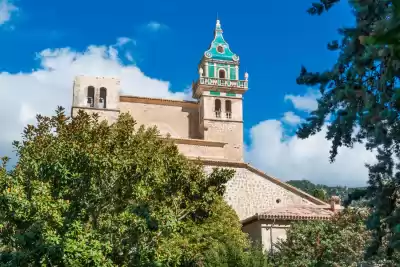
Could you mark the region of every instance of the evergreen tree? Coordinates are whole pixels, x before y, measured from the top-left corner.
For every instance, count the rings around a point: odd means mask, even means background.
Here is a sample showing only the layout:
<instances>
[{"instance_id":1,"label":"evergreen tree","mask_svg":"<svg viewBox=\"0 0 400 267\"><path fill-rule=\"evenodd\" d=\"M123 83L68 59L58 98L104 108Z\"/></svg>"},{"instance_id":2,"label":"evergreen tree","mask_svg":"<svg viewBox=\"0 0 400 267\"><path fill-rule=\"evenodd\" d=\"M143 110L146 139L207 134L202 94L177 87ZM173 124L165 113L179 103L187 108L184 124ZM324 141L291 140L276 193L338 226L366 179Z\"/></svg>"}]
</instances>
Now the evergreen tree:
<instances>
[{"instance_id":1,"label":"evergreen tree","mask_svg":"<svg viewBox=\"0 0 400 267\"><path fill-rule=\"evenodd\" d=\"M400 92L399 83L400 69L399 36L400 32L399 7L399 1L381 0L351 0L349 3L353 11L356 23L354 27L340 28L341 40L335 40L328 44L328 49L339 52L339 56L336 64L326 71L322 72L310 72L303 66L297 80L298 84L310 86L318 86L322 95L318 101L318 107L300 128L297 133L300 138L306 138L320 131L325 123L328 129L327 137L332 143L330 161L334 160L341 146L351 147L357 142L364 142L367 149L373 149L377 151L377 163L367 166L369 170L369 178L368 197L371 201L373 209L368 225L373 232L373 238L367 256L371 257L379 254L381 248L385 247L387 257L391 258L394 252L400 248L400 209L399 205L400 197L400 168L394 162L400 158L400 122L399 118L400 102ZM315 2L308 11L311 15L319 15L328 10L340 0L320 0L319 4ZM388 242L389 246L383 246L384 242ZM326 122L329 115L330 121Z\"/></svg>"}]
</instances>

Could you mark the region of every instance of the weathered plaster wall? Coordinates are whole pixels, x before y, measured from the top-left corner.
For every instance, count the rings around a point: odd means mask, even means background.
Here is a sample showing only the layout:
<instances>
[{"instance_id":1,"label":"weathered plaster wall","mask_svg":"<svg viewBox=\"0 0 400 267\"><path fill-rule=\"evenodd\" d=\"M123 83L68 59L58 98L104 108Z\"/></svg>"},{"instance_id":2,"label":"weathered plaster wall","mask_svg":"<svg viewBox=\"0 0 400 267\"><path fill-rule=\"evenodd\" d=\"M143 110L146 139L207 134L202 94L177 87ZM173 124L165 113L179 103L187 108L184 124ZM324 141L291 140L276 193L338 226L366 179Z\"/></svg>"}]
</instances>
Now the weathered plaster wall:
<instances>
[{"instance_id":1,"label":"weathered plaster wall","mask_svg":"<svg viewBox=\"0 0 400 267\"><path fill-rule=\"evenodd\" d=\"M95 90L94 100L93 98L95 108L101 108L103 104L99 103L100 93L100 88L105 88L106 90L107 105L106 105L108 109L118 109L119 99L120 84L120 80L116 78L111 77L93 76L77 76L74 81L73 88L73 101L72 106L77 107L88 107L87 99L88 87L93 86Z\"/></svg>"},{"instance_id":2,"label":"weathered plaster wall","mask_svg":"<svg viewBox=\"0 0 400 267\"><path fill-rule=\"evenodd\" d=\"M199 145L195 144L177 144L178 147L180 152L185 155L189 157L195 157L193 158L199 157L211 159L224 159L224 149L223 147L215 146Z\"/></svg>"},{"instance_id":3,"label":"weathered plaster wall","mask_svg":"<svg viewBox=\"0 0 400 267\"><path fill-rule=\"evenodd\" d=\"M160 105L148 103L126 102L120 102L119 106L121 113L129 112L137 122L140 125L153 126L155 125L159 129L161 134L165 135L169 132L172 137L181 138L198 138L199 134L199 128L198 130L199 120L198 110L197 106L193 105L193 108L174 105Z\"/></svg>"},{"instance_id":4,"label":"weathered plaster wall","mask_svg":"<svg viewBox=\"0 0 400 267\"><path fill-rule=\"evenodd\" d=\"M270 220L256 220L252 222L243 226L242 231L248 234L250 239L258 244L262 244L264 250L270 252L274 247L278 240L285 240L287 235L286 232L290 225L292 221L286 220L280 220L276 221Z\"/></svg>"},{"instance_id":5,"label":"weathered plaster wall","mask_svg":"<svg viewBox=\"0 0 400 267\"><path fill-rule=\"evenodd\" d=\"M242 229L243 232L247 233L251 241L255 242L257 244L263 244L262 235L261 222L259 221L255 221L251 223L243 226Z\"/></svg>"},{"instance_id":6,"label":"weathered plaster wall","mask_svg":"<svg viewBox=\"0 0 400 267\"><path fill-rule=\"evenodd\" d=\"M206 129L207 129L204 133L204 139L209 140L222 141L227 143L224 149L225 157L228 160L242 162L243 160L243 122L233 122L235 121L228 122L205 120L204 123Z\"/></svg>"},{"instance_id":7,"label":"weathered plaster wall","mask_svg":"<svg viewBox=\"0 0 400 267\"><path fill-rule=\"evenodd\" d=\"M85 108L83 109L86 113L91 114L97 113L100 117L101 120L105 120L112 123L112 122L116 121L119 115L119 111L117 110L108 110L93 108ZM77 108L73 107L72 110L72 116L76 116L79 110L83 108Z\"/></svg>"},{"instance_id":8,"label":"weathered plaster wall","mask_svg":"<svg viewBox=\"0 0 400 267\"><path fill-rule=\"evenodd\" d=\"M225 199L230 206L236 211L240 219L243 220L258 213L264 212L274 208L282 206L303 204L310 205L316 205L308 200L292 192L245 168L233 168L236 172L234 178L229 181L226 186ZM208 173L212 170L213 166L206 166L205 169Z\"/></svg>"},{"instance_id":9,"label":"weathered plaster wall","mask_svg":"<svg viewBox=\"0 0 400 267\"><path fill-rule=\"evenodd\" d=\"M201 107L203 111L203 117L204 121L200 130L205 140L213 140L226 142L225 151L226 158L233 161L243 161L243 120L242 97L239 93L234 97L227 97L224 92L217 96L211 96L209 92L203 92L201 100ZM215 101L217 100L221 101L221 112L220 117L216 117L215 110ZM231 118L226 117L226 101L231 101Z\"/></svg>"},{"instance_id":10,"label":"weathered plaster wall","mask_svg":"<svg viewBox=\"0 0 400 267\"><path fill-rule=\"evenodd\" d=\"M291 221L281 221L261 220L263 221L259 221L256 223L261 225L262 239L263 248L266 250L271 251L271 246L273 250L274 248L274 244L276 244L278 240L285 240L286 238L286 232L287 230L290 226Z\"/></svg>"}]
</instances>

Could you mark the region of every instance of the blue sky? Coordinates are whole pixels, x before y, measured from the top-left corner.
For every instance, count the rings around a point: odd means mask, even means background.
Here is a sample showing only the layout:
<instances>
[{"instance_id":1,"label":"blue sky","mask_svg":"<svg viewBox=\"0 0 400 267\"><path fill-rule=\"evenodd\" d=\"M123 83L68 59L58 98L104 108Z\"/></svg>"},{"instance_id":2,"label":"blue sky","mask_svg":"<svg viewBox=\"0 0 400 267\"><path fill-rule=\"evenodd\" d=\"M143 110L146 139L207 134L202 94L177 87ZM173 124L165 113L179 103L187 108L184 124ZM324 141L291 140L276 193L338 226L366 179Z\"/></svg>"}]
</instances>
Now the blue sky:
<instances>
[{"instance_id":1,"label":"blue sky","mask_svg":"<svg viewBox=\"0 0 400 267\"><path fill-rule=\"evenodd\" d=\"M337 164L328 165L329 142L324 142L323 133L311 140L301 141L292 136L296 125L315 106L316 90L296 85L296 79L302 63L311 70L321 71L331 66L337 57L326 49L326 44L337 36L337 28L352 24L352 16L346 0L324 16L311 18L306 12L311 0L298 0L290 2L253 0L243 1L232 0L227 4L220 1L204 0L200 2L155 0L151 1L130 1L126 0L100 1L0 0L0 95L6 103L0 107L9 114L12 107L15 111L15 120L2 111L0 120L7 128L0 137L0 154L11 153L8 141L17 138L23 124L32 119L31 113L47 113L60 104L70 105L71 91L73 75L84 74L123 73L127 85L136 89L126 91L135 94L156 97L181 97L197 77L197 64L212 40L217 13L224 31L224 36L234 53L239 54L241 61L241 77L246 70L250 74L249 90L246 94L244 104L245 140L247 145L246 160L267 172L285 180L305 178L327 184L363 184L367 178L363 164L372 157L359 146L353 151L344 151ZM354 163L349 164L350 157L360 158ZM321 167L315 170L316 159ZM45 104L52 108L44 109ZM51 85L48 90L43 87Z\"/></svg>"}]
</instances>

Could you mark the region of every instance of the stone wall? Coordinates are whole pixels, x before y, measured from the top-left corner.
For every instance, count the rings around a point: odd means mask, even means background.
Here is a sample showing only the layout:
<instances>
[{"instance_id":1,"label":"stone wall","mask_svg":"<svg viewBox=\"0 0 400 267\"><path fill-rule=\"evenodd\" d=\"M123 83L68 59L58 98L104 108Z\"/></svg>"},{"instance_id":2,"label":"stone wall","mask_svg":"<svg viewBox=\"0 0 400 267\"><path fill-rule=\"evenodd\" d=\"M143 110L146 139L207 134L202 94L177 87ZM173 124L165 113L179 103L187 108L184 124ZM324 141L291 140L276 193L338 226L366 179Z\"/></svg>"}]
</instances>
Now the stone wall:
<instances>
[{"instance_id":1,"label":"stone wall","mask_svg":"<svg viewBox=\"0 0 400 267\"><path fill-rule=\"evenodd\" d=\"M179 138L199 138L199 128L198 130L199 123L198 106L191 103L185 106L179 106L179 104L184 105L185 103L181 101L180 102L166 101L164 102L171 105L163 105L143 102L120 102L119 107L122 113L126 112L132 115L139 125L152 126L157 126L163 136L169 133L172 137Z\"/></svg>"},{"instance_id":2,"label":"stone wall","mask_svg":"<svg viewBox=\"0 0 400 267\"><path fill-rule=\"evenodd\" d=\"M315 204L295 193L286 189L267 179L245 168L233 168L236 172L234 178L229 181L226 186L226 192L224 197L228 204L235 210L238 215L240 220L243 220L256 214L267 211L271 209L283 206L304 204L309 205L315 205ZM213 167L211 166L205 166L206 172L210 172Z\"/></svg>"}]
</instances>

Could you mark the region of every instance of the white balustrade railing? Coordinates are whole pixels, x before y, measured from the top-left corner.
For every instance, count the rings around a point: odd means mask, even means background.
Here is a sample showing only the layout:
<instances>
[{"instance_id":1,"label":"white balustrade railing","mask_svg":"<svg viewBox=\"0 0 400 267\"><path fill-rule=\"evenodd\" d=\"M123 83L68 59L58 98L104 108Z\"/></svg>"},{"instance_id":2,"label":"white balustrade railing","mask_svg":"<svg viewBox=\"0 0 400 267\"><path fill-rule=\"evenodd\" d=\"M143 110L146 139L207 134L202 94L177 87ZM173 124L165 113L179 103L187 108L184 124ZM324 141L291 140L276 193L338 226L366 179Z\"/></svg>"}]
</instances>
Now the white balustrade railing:
<instances>
[{"instance_id":1,"label":"white balustrade railing","mask_svg":"<svg viewBox=\"0 0 400 267\"><path fill-rule=\"evenodd\" d=\"M247 89L248 87L248 81L242 80L234 80L218 78L202 77L200 77L199 82L199 84L203 85L220 86L234 87L236 88Z\"/></svg>"}]
</instances>

